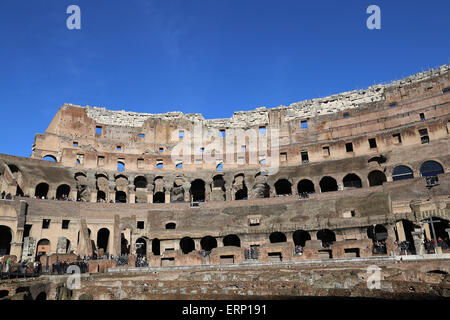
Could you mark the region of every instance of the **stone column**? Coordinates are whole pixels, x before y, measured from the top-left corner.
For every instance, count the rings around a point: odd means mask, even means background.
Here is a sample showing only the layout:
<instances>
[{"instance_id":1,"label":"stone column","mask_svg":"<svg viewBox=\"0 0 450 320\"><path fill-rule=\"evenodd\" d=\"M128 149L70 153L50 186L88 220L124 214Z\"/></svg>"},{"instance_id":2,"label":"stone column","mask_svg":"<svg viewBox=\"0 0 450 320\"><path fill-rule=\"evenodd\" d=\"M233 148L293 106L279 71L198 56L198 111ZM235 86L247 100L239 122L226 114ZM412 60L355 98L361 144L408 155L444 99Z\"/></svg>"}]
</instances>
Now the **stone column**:
<instances>
[{"instance_id":1,"label":"stone column","mask_svg":"<svg viewBox=\"0 0 450 320\"><path fill-rule=\"evenodd\" d=\"M448 234L450 239L450 228L446 228L445 230Z\"/></svg>"},{"instance_id":2,"label":"stone column","mask_svg":"<svg viewBox=\"0 0 450 320\"><path fill-rule=\"evenodd\" d=\"M195 246L195 250L200 250L201 248L201 239L194 239Z\"/></svg>"},{"instance_id":3,"label":"stone column","mask_svg":"<svg viewBox=\"0 0 450 320\"><path fill-rule=\"evenodd\" d=\"M421 231L413 231L415 232L411 232L411 233L413 237L414 245L416 250L416 254L418 255L422 255L425 253L425 249L423 243L423 232Z\"/></svg>"},{"instance_id":4,"label":"stone column","mask_svg":"<svg viewBox=\"0 0 450 320\"><path fill-rule=\"evenodd\" d=\"M186 202L190 202L190 183L188 182L184 182L182 186L184 191L184 201Z\"/></svg>"}]
</instances>

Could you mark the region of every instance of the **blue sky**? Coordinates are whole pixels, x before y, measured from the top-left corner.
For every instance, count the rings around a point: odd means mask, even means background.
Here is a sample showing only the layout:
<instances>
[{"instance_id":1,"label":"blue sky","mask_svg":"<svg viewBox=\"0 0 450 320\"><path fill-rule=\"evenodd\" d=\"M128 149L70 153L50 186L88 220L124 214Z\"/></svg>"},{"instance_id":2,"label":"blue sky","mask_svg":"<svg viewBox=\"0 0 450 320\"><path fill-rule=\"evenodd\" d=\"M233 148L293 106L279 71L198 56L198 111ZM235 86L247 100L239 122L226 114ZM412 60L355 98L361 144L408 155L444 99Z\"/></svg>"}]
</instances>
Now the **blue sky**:
<instances>
[{"instance_id":1,"label":"blue sky","mask_svg":"<svg viewBox=\"0 0 450 320\"><path fill-rule=\"evenodd\" d=\"M81 105L101 106L116 110L156 113L179 111L187 113L201 113L207 118L231 117L234 111L254 109L261 106L272 107L355 89L365 88L375 83L386 82L450 62L450 0L409 1L355 0L332 1L270 0L75 0L0 0L0 105L2 113L0 153L29 157L35 134L44 132L60 106L66 102ZM366 26L366 7L376 3L381 9L381 30L369 30ZM75 4L81 8L81 30L67 30L67 6Z\"/></svg>"}]
</instances>

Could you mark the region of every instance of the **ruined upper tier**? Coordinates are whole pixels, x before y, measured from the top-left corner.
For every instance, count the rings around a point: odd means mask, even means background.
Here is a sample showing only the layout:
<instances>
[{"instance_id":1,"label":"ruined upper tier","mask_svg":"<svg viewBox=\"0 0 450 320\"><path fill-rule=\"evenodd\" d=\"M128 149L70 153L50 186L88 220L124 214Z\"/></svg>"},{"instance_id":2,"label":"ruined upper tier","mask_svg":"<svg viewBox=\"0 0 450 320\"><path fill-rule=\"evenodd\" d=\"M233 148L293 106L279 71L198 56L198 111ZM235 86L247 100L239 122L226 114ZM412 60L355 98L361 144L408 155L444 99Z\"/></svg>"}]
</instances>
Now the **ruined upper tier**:
<instances>
[{"instance_id":1,"label":"ruined upper tier","mask_svg":"<svg viewBox=\"0 0 450 320\"><path fill-rule=\"evenodd\" d=\"M191 113L187 114L177 111L158 114L129 112L124 110L119 111L107 110L106 108L85 106L86 114L99 124L136 127L142 127L144 121L150 118L154 119L200 121L206 126L211 127L244 128L257 124L265 124L269 122L269 116L268 114L270 110L285 110L285 120L288 121L302 118L313 117L319 115L336 113L344 110L356 108L363 104L385 100L385 92L389 89L399 89L408 85L442 75L448 72L450 66L444 64L443 66L413 75L404 79L395 81L385 85L379 84L372 86L365 90L355 90L341 93L321 98L314 99L293 103L288 106L281 106L270 109L263 107L248 111L241 111L235 112L231 118L219 119L211 119L205 120L201 114L197 113ZM70 103L65 105L72 106Z\"/></svg>"}]
</instances>

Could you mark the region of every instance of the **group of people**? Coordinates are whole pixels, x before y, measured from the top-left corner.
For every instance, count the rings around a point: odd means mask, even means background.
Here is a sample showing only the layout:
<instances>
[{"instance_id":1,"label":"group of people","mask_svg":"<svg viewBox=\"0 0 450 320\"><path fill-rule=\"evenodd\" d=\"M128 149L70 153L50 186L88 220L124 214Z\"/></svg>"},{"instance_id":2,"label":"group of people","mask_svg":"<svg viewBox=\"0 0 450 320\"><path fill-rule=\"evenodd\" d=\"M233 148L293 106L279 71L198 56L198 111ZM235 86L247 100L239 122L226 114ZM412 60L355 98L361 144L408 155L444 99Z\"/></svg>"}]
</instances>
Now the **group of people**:
<instances>
[{"instance_id":1,"label":"group of people","mask_svg":"<svg viewBox=\"0 0 450 320\"><path fill-rule=\"evenodd\" d=\"M403 255L414 254L415 250L414 251L414 246L408 241L403 241L401 242L395 241L395 243L397 246L398 251L398 255Z\"/></svg>"},{"instance_id":2,"label":"group of people","mask_svg":"<svg viewBox=\"0 0 450 320\"><path fill-rule=\"evenodd\" d=\"M246 249L245 252L245 259L258 259L258 248L253 246L249 248L251 249Z\"/></svg>"},{"instance_id":3,"label":"group of people","mask_svg":"<svg viewBox=\"0 0 450 320\"><path fill-rule=\"evenodd\" d=\"M89 266L87 262L83 260L78 260L78 261L70 263L66 261L57 261L56 263L52 264L52 266L51 270L52 274L57 274L59 275L66 274L69 267L73 265L78 267L81 273L84 273L89 272Z\"/></svg>"},{"instance_id":4,"label":"group of people","mask_svg":"<svg viewBox=\"0 0 450 320\"><path fill-rule=\"evenodd\" d=\"M42 272L42 267L40 262L38 261L33 262L29 261L22 261L18 263L15 263L10 256L2 256L0 259L0 273L4 273L11 274L9 273L32 274L38 274Z\"/></svg>"},{"instance_id":5,"label":"group of people","mask_svg":"<svg viewBox=\"0 0 450 320\"><path fill-rule=\"evenodd\" d=\"M387 254L387 249L385 241L374 241L373 246L372 253L375 254Z\"/></svg>"},{"instance_id":6,"label":"group of people","mask_svg":"<svg viewBox=\"0 0 450 320\"><path fill-rule=\"evenodd\" d=\"M1 199L11 200L13 198L11 194L9 193L6 194L4 190L1 194Z\"/></svg>"},{"instance_id":7,"label":"group of people","mask_svg":"<svg viewBox=\"0 0 450 320\"><path fill-rule=\"evenodd\" d=\"M302 255L303 253L303 247L299 245L295 245L294 251L294 255Z\"/></svg>"},{"instance_id":8,"label":"group of people","mask_svg":"<svg viewBox=\"0 0 450 320\"><path fill-rule=\"evenodd\" d=\"M148 267L148 263L145 255L139 255L136 257L135 266L138 267Z\"/></svg>"},{"instance_id":9,"label":"group of people","mask_svg":"<svg viewBox=\"0 0 450 320\"><path fill-rule=\"evenodd\" d=\"M201 249L200 251L199 249L199 254L204 257L208 256L211 252L212 251L209 251Z\"/></svg>"}]
</instances>

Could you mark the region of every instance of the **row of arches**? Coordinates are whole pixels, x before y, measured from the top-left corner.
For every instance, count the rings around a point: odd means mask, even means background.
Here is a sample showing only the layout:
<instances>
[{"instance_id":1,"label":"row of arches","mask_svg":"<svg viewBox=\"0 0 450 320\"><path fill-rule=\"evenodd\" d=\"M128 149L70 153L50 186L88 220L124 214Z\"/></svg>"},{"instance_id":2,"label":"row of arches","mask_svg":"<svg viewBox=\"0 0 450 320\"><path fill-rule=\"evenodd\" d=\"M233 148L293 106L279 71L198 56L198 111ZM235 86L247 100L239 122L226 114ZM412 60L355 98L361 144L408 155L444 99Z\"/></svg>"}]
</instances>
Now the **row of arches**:
<instances>
[{"instance_id":1,"label":"row of arches","mask_svg":"<svg viewBox=\"0 0 450 320\"><path fill-rule=\"evenodd\" d=\"M233 200L248 200L248 191L245 181L244 174L237 174L233 181ZM202 179L196 179L191 182L189 191L193 202L205 202L206 184ZM163 177L156 177L153 183L153 203L166 203L166 188ZM116 202L127 203L128 178L119 174L116 178L117 183L115 196ZM106 202L109 188L108 179L105 174L97 174L97 202ZM264 179L264 174L258 173L255 177L255 184L254 188L255 197L270 197L270 187ZM425 161L420 168L420 175L426 177L444 173L442 165L435 161ZM148 185L147 179L143 176L137 176L134 180L134 185L136 189L136 202L147 202L146 193ZM414 178L413 170L405 165L399 165L393 169L392 178L395 181ZM178 178L173 184L171 195L171 202L184 201L184 180ZM320 192L330 192L338 190L338 183L332 176L323 176L319 183ZM286 179L278 179L274 185L276 195L292 195L292 183ZM356 173L349 173L342 179L343 188L362 188L362 180ZM385 173L379 170L372 170L367 177L369 186L378 186L387 181ZM310 179L302 179L297 184L298 194L310 194L316 192L314 184ZM223 175L215 175L211 184L211 189L222 190L225 199L225 183ZM62 184L56 189L56 199L68 199L71 190L70 185ZM42 182L35 187L35 197L42 198L47 198L49 187L48 183ZM79 184L77 199L78 201L81 192L86 189L87 179L84 173L76 173L75 178Z\"/></svg>"}]
</instances>

